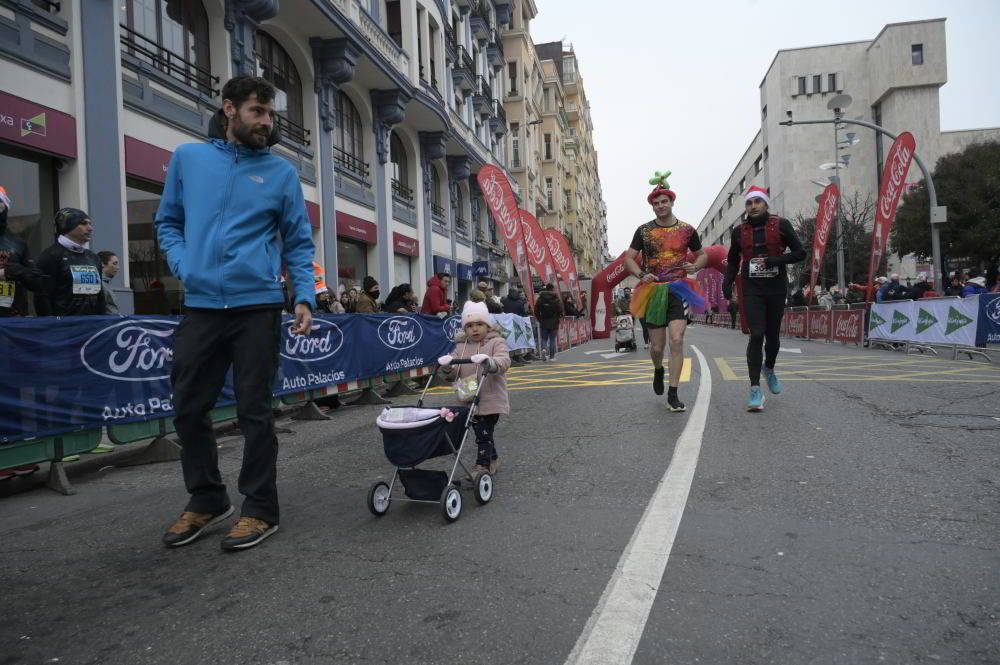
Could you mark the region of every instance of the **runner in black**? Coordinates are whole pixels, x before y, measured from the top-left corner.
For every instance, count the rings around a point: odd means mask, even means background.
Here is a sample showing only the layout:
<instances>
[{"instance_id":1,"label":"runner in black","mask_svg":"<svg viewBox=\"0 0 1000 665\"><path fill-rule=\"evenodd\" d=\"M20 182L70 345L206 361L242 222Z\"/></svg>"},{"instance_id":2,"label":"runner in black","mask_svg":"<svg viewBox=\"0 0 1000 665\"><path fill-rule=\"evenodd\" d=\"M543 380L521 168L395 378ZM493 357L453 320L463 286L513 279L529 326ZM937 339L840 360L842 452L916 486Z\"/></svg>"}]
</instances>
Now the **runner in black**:
<instances>
[{"instance_id":1,"label":"runner in black","mask_svg":"<svg viewBox=\"0 0 1000 665\"><path fill-rule=\"evenodd\" d=\"M732 231L727 272L723 285L723 296L731 300L733 284L738 281L740 307L749 327L750 339L747 348L747 360L751 386L747 404L747 411L763 411L764 397L760 387L763 348L763 369L769 389L774 394L781 393L782 386L774 371L780 344L779 336L788 284L785 265L802 261L807 256L790 222L769 212L770 199L766 189L754 186L745 195L746 220Z\"/></svg>"}]
</instances>

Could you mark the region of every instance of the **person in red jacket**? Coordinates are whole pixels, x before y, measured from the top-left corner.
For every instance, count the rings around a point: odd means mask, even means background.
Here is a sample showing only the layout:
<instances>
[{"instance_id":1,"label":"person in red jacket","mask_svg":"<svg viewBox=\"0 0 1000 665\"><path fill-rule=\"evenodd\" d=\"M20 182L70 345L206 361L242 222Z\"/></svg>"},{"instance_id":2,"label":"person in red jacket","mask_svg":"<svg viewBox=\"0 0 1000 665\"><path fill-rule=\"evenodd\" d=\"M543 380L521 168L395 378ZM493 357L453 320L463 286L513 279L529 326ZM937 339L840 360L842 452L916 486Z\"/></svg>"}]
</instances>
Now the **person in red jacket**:
<instances>
[{"instance_id":1,"label":"person in red jacket","mask_svg":"<svg viewBox=\"0 0 1000 665\"><path fill-rule=\"evenodd\" d=\"M424 296L421 309L421 313L437 315L443 318L447 316L450 310L447 296L451 281L451 277L446 273L437 273L428 280L427 284L428 288Z\"/></svg>"}]
</instances>

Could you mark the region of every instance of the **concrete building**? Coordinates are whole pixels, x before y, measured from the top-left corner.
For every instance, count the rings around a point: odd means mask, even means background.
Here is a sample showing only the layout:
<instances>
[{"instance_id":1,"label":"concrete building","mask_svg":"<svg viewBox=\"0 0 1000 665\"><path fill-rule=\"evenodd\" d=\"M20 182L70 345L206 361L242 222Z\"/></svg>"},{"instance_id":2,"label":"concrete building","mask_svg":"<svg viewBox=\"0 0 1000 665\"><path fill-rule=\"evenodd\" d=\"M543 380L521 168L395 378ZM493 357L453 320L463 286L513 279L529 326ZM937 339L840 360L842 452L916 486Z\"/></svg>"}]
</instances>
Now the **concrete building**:
<instances>
[{"instance_id":1,"label":"concrete building","mask_svg":"<svg viewBox=\"0 0 1000 665\"><path fill-rule=\"evenodd\" d=\"M569 241L581 276L591 276L606 265L607 249L606 207L603 200L593 139L593 126L590 109L575 53L570 46L567 50L560 41L536 45L535 49L543 72L541 170L543 205L538 216L544 227L559 228Z\"/></svg>"},{"instance_id":2,"label":"concrete building","mask_svg":"<svg viewBox=\"0 0 1000 665\"><path fill-rule=\"evenodd\" d=\"M843 92L853 97L851 105L843 111L843 118L870 121L895 133L910 131L915 137L917 152L931 169L940 156L956 151L971 143L1000 138L1000 128L941 132L939 90L947 81L945 18L886 25L874 40L779 50L760 85L760 128L701 221L699 230L706 245L728 244L729 232L741 219L743 211L742 193L753 184L769 188L773 210L784 217L815 217L816 198L835 171L829 168L839 159L842 195L877 198L883 160L892 142L887 138L877 138L873 130L849 125L839 129L840 148L836 152L833 124L781 126L790 110L796 120L834 118L827 102ZM896 268L906 276L914 276L917 267L911 256ZM908 183L922 179L921 171L914 162L908 174Z\"/></svg>"},{"instance_id":3,"label":"concrete building","mask_svg":"<svg viewBox=\"0 0 1000 665\"><path fill-rule=\"evenodd\" d=\"M53 214L60 206L87 209L95 223L93 249L114 251L124 260L115 293L124 313L171 313L181 309L182 287L170 273L156 243L152 223L170 156L178 144L205 140L210 116L221 105L220 88L233 74L260 74L275 84L281 141L273 150L297 168L313 225L317 261L325 267L328 283L348 288L371 274L387 289L410 281L420 295L432 270L455 275L454 296L463 300L474 280L490 278L502 292L512 272L474 178L486 163L507 167L509 147L504 106L508 85L502 30L514 19L511 0L286 0L245 0L62 0L0 2L0 182L12 196L11 230L26 240L35 256L53 241Z\"/></svg>"}]
</instances>

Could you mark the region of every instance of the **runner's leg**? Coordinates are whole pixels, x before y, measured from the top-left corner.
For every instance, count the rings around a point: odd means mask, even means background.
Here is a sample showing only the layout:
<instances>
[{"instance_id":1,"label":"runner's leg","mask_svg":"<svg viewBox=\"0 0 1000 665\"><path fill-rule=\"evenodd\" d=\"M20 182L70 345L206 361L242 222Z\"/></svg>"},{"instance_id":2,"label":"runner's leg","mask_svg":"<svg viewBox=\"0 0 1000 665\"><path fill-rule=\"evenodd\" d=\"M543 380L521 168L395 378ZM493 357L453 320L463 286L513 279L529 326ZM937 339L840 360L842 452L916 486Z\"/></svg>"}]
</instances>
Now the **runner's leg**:
<instances>
[{"instance_id":1,"label":"runner's leg","mask_svg":"<svg viewBox=\"0 0 1000 665\"><path fill-rule=\"evenodd\" d=\"M685 319L674 320L669 322L670 357L669 372L669 387L675 389L678 387L683 364L683 353L684 335L687 327L687 323Z\"/></svg>"},{"instance_id":2,"label":"runner's leg","mask_svg":"<svg viewBox=\"0 0 1000 665\"><path fill-rule=\"evenodd\" d=\"M655 368L661 368L663 365L663 358L666 344L667 330L665 327L647 327L650 343L649 350L651 359Z\"/></svg>"},{"instance_id":3,"label":"runner's leg","mask_svg":"<svg viewBox=\"0 0 1000 665\"><path fill-rule=\"evenodd\" d=\"M750 382L752 386L759 386L763 353L762 349L766 330L766 297L749 295L744 295L741 305L745 309L750 330L750 335L746 353Z\"/></svg>"},{"instance_id":4,"label":"runner's leg","mask_svg":"<svg viewBox=\"0 0 1000 665\"><path fill-rule=\"evenodd\" d=\"M766 302L765 340L764 351L765 355L764 364L769 369L774 369L780 346L780 328L783 315L785 298L784 294L766 295Z\"/></svg>"}]
</instances>

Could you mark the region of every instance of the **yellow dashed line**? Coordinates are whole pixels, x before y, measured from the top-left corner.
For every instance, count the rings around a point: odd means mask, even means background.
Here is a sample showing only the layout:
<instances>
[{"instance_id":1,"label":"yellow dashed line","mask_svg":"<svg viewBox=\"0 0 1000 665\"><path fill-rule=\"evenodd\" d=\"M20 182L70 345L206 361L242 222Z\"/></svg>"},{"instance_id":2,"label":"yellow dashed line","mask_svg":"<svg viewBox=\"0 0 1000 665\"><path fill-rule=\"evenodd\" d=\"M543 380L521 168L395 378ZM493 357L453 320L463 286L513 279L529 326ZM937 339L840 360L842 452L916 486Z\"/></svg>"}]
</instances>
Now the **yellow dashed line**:
<instances>
[{"instance_id":1,"label":"yellow dashed line","mask_svg":"<svg viewBox=\"0 0 1000 665\"><path fill-rule=\"evenodd\" d=\"M1000 368L978 365L959 365L955 362L943 359L921 358L901 358L897 359L844 357L840 356L822 356L808 359L782 359L778 369L783 381L895 381L991 383L1000 382ZM740 357L716 357L716 363L725 381L744 380L733 369L733 364L744 361Z\"/></svg>"}]
</instances>

